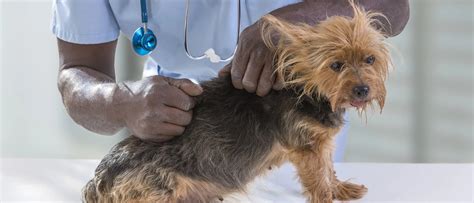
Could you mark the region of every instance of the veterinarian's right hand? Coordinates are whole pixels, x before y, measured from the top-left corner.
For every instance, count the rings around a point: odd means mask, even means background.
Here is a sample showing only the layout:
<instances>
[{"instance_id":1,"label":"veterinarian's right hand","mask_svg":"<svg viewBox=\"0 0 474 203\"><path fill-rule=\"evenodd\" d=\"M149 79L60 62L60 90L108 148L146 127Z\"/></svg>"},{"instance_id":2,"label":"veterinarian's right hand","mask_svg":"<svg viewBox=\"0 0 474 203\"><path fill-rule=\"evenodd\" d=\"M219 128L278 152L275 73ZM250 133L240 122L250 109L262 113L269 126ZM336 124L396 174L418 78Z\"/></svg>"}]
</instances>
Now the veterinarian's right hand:
<instances>
[{"instance_id":1,"label":"veterinarian's right hand","mask_svg":"<svg viewBox=\"0 0 474 203\"><path fill-rule=\"evenodd\" d=\"M124 123L135 136L143 140L150 140L159 142L168 140L183 133L185 128L191 121L194 102L192 96L196 96L202 93L202 88L198 85L186 79L176 79L159 76L151 76L135 82L130 82L120 83L118 90L114 95L114 109L118 116L122 118Z\"/></svg>"}]
</instances>

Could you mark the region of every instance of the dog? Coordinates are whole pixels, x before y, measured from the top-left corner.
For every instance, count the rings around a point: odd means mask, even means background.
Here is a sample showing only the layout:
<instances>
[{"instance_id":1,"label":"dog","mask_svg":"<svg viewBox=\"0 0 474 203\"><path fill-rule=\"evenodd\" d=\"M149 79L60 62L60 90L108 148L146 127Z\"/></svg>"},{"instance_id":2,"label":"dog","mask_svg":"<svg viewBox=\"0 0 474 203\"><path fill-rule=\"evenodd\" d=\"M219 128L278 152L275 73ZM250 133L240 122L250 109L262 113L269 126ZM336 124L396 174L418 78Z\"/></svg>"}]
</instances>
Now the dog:
<instances>
[{"instance_id":1,"label":"dog","mask_svg":"<svg viewBox=\"0 0 474 203\"><path fill-rule=\"evenodd\" d=\"M266 44L275 54L275 72L284 77L284 88L279 91L273 91L264 97L233 88L230 77L221 77L202 83L203 94L195 98L196 104L192 121L181 136L162 143L141 140L132 136L117 144L103 159L95 171L95 177L83 188L83 200L87 202L125 202L206 203L220 200L228 194L236 192L244 192L247 184L273 167L277 167L288 160L295 166L308 201L313 203L360 199L367 191L366 187L337 179L333 167L332 158L334 138L344 123L343 115L347 109L355 108L359 113L376 104L383 110L386 94L385 81L392 63L385 35L376 19L383 15L365 11L351 0L354 17L332 16L314 26L303 24L291 24L270 15L264 16L262 21L262 34Z\"/></svg>"}]
</instances>

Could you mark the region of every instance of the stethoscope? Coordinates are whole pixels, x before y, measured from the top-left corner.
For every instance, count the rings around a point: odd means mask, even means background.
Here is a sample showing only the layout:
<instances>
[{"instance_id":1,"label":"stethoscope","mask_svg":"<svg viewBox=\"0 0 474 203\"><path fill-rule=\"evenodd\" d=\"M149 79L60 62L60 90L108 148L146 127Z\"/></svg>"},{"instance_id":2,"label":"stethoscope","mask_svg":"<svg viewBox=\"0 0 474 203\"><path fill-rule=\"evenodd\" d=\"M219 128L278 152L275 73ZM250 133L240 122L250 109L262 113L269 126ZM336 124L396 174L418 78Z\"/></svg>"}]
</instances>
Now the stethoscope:
<instances>
[{"instance_id":1,"label":"stethoscope","mask_svg":"<svg viewBox=\"0 0 474 203\"><path fill-rule=\"evenodd\" d=\"M140 0L141 8L141 20L143 24L143 27L139 27L134 33L133 37L132 38L132 46L134 51L139 55L145 55L149 54L156 48L157 44L157 39L151 29L149 29L147 25L148 21L148 16L146 0Z\"/></svg>"},{"instance_id":2,"label":"stethoscope","mask_svg":"<svg viewBox=\"0 0 474 203\"><path fill-rule=\"evenodd\" d=\"M134 32L132 39L132 46L134 51L139 55L145 55L149 54L156 48L157 44L157 39L152 30L147 27L148 19L148 14L146 0L140 0L141 14L141 19L144 26L139 28ZM234 56L236 52L239 39L240 35L241 11L241 2L242 1L238 0L238 14L237 33L236 44L233 53L228 57L223 59L217 54L215 52L213 48L209 48L205 53L199 56L194 56L189 52L188 39L188 26L189 8L190 0L186 0L186 6L184 24L184 49L186 54L190 59L195 60L200 60L208 58L212 63L227 62L231 60Z\"/></svg>"}]
</instances>

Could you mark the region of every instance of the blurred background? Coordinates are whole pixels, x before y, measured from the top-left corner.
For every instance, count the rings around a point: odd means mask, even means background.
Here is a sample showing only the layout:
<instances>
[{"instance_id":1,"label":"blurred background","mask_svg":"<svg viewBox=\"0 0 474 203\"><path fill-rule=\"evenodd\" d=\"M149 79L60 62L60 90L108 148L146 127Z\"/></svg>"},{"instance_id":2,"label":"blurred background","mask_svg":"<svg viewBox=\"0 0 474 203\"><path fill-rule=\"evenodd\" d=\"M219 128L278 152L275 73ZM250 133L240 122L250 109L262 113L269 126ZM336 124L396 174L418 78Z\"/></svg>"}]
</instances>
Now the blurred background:
<instances>
[{"instance_id":1,"label":"blurred background","mask_svg":"<svg viewBox=\"0 0 474 203\"><path fill-rule=\"evenodd\" d=\"M394 48L393 55L396 67L388 79L388 98L382 115L376 111L367 113L367 121L352 111L350 117L350 127L345 156L346 162L371 162L472 163L474 150L473 131L474 96L473 87L474 69L473 64L474 30L473 0L411 0L411 18L404 32L390 41ZM56 84L58 61L56 39L50 30L50 21L52 0L0 0L0 90L0 158L74 158L97 159L102 158L113 145L125 137L127 131L114 136L103 136L92 133L75 124L68 116L63 106ZM135 57L126 38L120 37L116 65L119 80L138 80L141 76L143 58Z\"/></svg>"}]
</instances>

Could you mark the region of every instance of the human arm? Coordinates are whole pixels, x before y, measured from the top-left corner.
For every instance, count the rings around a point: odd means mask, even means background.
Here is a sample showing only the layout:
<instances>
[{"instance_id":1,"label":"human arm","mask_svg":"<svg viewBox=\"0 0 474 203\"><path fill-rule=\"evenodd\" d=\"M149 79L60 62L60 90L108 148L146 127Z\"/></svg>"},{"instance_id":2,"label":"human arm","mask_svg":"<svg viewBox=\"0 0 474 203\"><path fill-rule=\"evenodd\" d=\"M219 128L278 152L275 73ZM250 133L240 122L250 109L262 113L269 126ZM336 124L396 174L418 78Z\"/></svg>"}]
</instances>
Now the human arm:
<instances>
[{"instance_id":1,"label":"human arm","mask_svg":"<svg viewBox=\"0 0 474 203\"><path fill-rule=\"evenodd\" d=\"M62 96L63 102L71 118L77 123L94 132L102 134L114 134L125 127L129 128L134 135L142 139L148 139L160 141L166 140L182 133L186 125L190 122L192 114L193 100L190 96L199 95L203 89L188 80L167 78L159 76L148 77L142 80L116 83L114 69L115 50L117 41L100 44L84 45L71 43L58 39L59 60L60 64L58 79L58 88Z\"/></svg>"}]
</instances>

